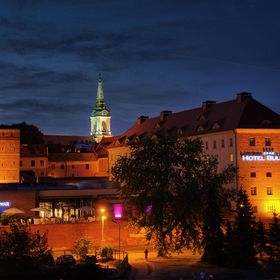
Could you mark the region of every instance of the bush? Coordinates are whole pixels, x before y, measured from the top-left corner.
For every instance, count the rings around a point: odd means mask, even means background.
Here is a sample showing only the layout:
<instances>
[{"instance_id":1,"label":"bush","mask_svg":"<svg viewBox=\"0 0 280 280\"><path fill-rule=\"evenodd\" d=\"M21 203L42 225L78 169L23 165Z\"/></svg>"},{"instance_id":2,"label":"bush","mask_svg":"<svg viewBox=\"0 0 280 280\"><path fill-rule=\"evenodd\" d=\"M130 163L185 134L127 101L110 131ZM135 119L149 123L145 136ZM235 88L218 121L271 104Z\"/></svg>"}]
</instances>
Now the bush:
<instances>
[{"instance_id":1,"label":"bush","mask_svg":"<svg viewBox=\"0 0 280 280\"><path fill-rule=\"evenodd\" d=\"M74 244L73 250L74 254L78 255L82 260L85 259L86 255L92 250L93 246L91 240L90 240L85 237L81 237L83 238L78 239Z\"/></svg>"},{"instance_id":2,"label":"bush","mask_svg":"<svg viewBox=\"0 0 280 280\"><path fill-rule=\"evenodd\" d=\"M107 259L113 259L113 249L110 247L104 247L103 249L102 247L101 253L101 257Z\"/></svg>"},{"instance_id":3,"label":"bush","mask_svg":"<svg viewBox=\"0 0 280 280\"><path fill-rule=\"evenodd\" d=\"M51 251L48 247L47 240L47 234L40 235L39 231L32 233L28 228L28 227L18 223L11 223L10 226L10 230L8 231L4 229L0 235L0 261L2 272L6 275L15 275L16 273L20 274L22 272L29 272L34 270L34 268L38 268L42 267L49 262L51 255Z\"/></svg>"}]
</instances>

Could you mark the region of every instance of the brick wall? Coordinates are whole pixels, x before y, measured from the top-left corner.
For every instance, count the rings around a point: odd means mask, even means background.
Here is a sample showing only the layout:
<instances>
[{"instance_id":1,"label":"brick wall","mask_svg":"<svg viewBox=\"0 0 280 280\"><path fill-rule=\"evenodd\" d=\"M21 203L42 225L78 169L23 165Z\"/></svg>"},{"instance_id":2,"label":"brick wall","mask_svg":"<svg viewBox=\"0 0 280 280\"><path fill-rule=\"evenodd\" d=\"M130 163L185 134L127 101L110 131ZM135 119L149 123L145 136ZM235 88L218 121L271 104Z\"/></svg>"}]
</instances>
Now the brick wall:
<instances>
[{"instance_id":1,"label":"brick wall","mask_svg":"<svg viewBox=\"0 0 280 280\"><path fill-rule=\"evenodd\" d=\"M42 233L48 230L48 239L49 247L55 250L62 250L71 249L75 241L82 237L86 237L90 239L94 246L101 246L101 222L87 222L83 223L78 223L56 224L49 224L31 225L30 227L32 231L38 230ZM134 230L128 227L128 222L120 222L120 228L121 250L125 250L125 246L130 246L143 245L147 244L145 239L143 233L138 233ZM104 227L104 234L105 246L110 246L116 249L118 248L119 228L118 224L111 222L106 221Z\"/></svg>"}]
</instances>

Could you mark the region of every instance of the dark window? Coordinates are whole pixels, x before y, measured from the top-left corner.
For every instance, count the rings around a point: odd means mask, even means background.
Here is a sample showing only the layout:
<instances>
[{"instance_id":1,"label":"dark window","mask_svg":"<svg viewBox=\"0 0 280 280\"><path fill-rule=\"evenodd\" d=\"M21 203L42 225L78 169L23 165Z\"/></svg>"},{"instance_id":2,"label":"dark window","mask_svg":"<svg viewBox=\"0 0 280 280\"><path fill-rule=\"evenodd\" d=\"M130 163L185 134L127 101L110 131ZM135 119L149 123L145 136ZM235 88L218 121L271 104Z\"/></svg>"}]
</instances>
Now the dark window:
<instances>
[{"instance_id":1,"label":"dark window","mask_svg":"<svg viewBox=\"0 0 280 280\"><path fill-rule=\"evenodd\" d=\"M40 166L43 167L44 165L44 160L40 160Z\"/></svg>"},{"instance_id":2,"label":"dark window","mask_svg":"<svg viewBox=\"0 0 280 280\"><path fill-rule=\"evenodd\" d=\"M272 189L272 187L267 187L267 195L272 195L273 194Z\"/></svg>"},{"instance_id":3,"label":"dark window","mask_svg":"<svg viewBox=\"0 0 280 280\"><path fill-rule=\"evenodd\" d=\"M61 164L61 169L64 169L65 165L63 164Z\"/></svg>"},{"instance_id":4,"label":"dark window","mask_svg":"<svg viewBox=\"0 0 280 280\"><path fill-rule=\"evenodd\" d=\"M224 148L225 147L225 143L223 138L221 141L221 147Z\"/></svg>"},{"instance_id":5,"label":"dark window","mask_svg":"<svg viewBox=\"0 0 280 280\"><path fill-rule=\"evenodd\" d=\"M250 175L250 177L256 177L256 172L251 172Z\"/></svg>"},{"instance_id":6,"label":"dark window","mask_svg":"<svg viewBox=\"0 0 280 280\"><path fill-rule=\"evenodd\" d=\"M35 165L35 160L31 160L31 166L34 167Z\"/></svg>"},{"instance_id":7,"label":"dark window","mask_svg":"<svg viewBox=\"0 0 280 280\"><path fill-rule=\"evenodd\" d=\"M208 150L208 141L206 141L205 144L205 149Z\"/></svg>"},{"instance_id":8,"label":"dark window","mask_svg":"<svg viewBox=\"0 0 280 280\"><path fill-rule=\"evenodd\" d=\"M232 147L233 145L233 139L231 137L229 140L229 146Z\"/></svg>"},{"instance_id":9,"label":"dark window","mask_svg":"<svg viewBox=\"0 0 280 280\"><path fill-rule=\"evenodd\" d=\"M266 137L265 140L265 146L271 146L271 141L270 137Z\"/></svg>"},{"instance_id":10,"label":"dark window","mask_svg":"<svg viewBox=\"0 0 280 280\"><path fill-rule=\"evenodd\" d=\"M215 139L213 142L213 149L216 149L217 146L216 141Z\"/></svg>"},{"instance_id":11,"label":"dark window","mask_svg":"<svg viewBox=\"0 0 280 280\"><path fill-rule=\"evenodd\" d=\"M86 169L89 169L89 164L86 164Z\"/></svg>"},{"instance_id":12,"label":"dark window","mask_svg":"<svg viewBox=\"0 0 280 280\"><path fill-rule=\"evenodd\" d=\"M257 206L253 206L253 213L257 213L258 211L258 210Z\"/></svg>"},{"instance_id":13,"label":"dark window","mask_svg":"<svg viewBox=\"0 0 280 280\"><path fill-rule=\"evenodd\" d=\"M72 169L74 169L75 165L74 167L74 163L72 166Z\"/></svg>"},{"instance_id":14,"label":"dark window","mask_svg":"<svg viewBox=\"0 0 280 280\"><path fill-rule=\"evenodd\" d=\"M255 146L255 138L251 137L249 139L249 146Z\"/></svg>"},{"instance_id":15,"label":"dark window","mask_svg":"<svg viewBox=\"0 0 280 280\"><path fill-rule=\"evenodd\" d=\"M51 167L53 169L55 169L55 164L52 164ZM52 172L52 174L53 174L53 173Z\"/></svg>"},{"instance_id":16,"label":"dark window","mask_svg":"<svg viewBox=\"0 0 280 280\"><path fill-rule=\"evenodd\" d=\"M267 172L266 175L266 177L272 177L272 173L271 172Z\"/></svg>"},{"instance_id":17,"label":"dark window","mask_svg":"<svg viewBox=\"0 0 280 280\"><path fill-rule=\"evenodd\" d=\"M252 186L251 189L251 195L253 196L257 195L257 188L254 186Z\"/></svg>"},{"instance_id":18,"label":"dark window","mask_svg":"<svg viewBox=\"0 0 280 280\"><path fill-rule=\"evenodd\" d=\"M44 175L44 173L43 172L40 173L41 175L42 178Z\"/></svg>"},{"instance_id":19,"label":"dark window","mask_svg":"<svg viewBox=\"0 0 280 280\"><path fill-rule=\"evenodd\" d=\"M22 167L22 161L20 161L20 167Z\"/></svg>"}]
</instances>

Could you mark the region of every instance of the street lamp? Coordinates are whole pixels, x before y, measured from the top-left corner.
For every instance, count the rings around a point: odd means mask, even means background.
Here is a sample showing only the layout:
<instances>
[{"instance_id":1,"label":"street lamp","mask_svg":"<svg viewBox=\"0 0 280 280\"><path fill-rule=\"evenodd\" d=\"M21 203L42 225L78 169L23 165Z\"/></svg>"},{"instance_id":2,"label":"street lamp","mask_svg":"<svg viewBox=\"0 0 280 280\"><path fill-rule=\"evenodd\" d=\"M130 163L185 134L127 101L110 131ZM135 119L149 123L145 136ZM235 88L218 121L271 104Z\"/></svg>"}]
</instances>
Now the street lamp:
<instances>
[{"instance_id":1,"label":"street lamp","mask_svg":"<svg viewBox=\"0 0 280 280\"><path fill-rule=\"evenodd\" d=\"M115 220L113 220L114 223L118 225L118 244L119 258L119 264L120 262L120 222L118 222Z\"/></svg>"},{"instance_id":2,"label":"street lamp","mask_svg":"<svg viewBox=\"0 0 280 280\"><path fill-rule=\"evenodd\" d=\"M103 247L105 246L104 233L104 228L106 216L104 215L105 213L105 209L103 208L100 209L101 215L101 246Z\"/></svg>"}]
</instances>

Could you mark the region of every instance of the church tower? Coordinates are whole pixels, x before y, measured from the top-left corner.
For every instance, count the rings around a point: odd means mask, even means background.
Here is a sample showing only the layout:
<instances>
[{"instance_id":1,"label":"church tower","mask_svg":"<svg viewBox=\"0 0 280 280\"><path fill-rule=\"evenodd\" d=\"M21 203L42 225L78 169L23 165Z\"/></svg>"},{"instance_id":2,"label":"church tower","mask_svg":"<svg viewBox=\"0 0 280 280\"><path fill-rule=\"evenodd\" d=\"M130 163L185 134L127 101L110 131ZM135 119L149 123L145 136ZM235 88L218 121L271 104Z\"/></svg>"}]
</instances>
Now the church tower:
<instances>
[{"instance_id":1,"label":"church tower","mask_svg":"<svg viewBox=\"0 0 280 280\"><path fill-rule=\"evenodd\" d=\"M111 136L111 132L110 123L111 118L109 109L106 106L103 91L101 75L99 73L98 85L96 101L95 107L92 112L90 117L91 123L91 134L96 142L100 142L100 140L104 137L109 137Z\"/></svg>"}]
</instances>

